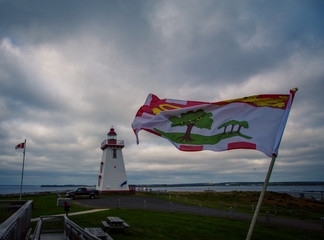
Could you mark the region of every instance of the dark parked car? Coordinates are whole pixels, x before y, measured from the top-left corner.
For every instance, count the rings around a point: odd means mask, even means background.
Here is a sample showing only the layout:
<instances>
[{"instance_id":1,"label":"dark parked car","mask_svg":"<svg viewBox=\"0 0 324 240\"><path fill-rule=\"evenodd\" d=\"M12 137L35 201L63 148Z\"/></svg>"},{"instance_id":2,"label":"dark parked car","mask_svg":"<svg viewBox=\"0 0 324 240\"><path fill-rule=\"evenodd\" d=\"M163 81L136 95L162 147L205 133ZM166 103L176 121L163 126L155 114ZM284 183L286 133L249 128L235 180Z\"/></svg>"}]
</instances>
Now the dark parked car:
<instances>
[{"instance_id":1,"label":"dark parked car","mask_svg":"<svg viewBox=\"0 0 324 240\"><path fill-rule=\"evenodd\" d=\"M80 188L76 188L75 190L68 192L66 192L66 197L68 197L72 199L79 197L88 197L92 199L93 199L100 194L98 190L89 188L82 187Z\"/></svg>"}]
</instances>

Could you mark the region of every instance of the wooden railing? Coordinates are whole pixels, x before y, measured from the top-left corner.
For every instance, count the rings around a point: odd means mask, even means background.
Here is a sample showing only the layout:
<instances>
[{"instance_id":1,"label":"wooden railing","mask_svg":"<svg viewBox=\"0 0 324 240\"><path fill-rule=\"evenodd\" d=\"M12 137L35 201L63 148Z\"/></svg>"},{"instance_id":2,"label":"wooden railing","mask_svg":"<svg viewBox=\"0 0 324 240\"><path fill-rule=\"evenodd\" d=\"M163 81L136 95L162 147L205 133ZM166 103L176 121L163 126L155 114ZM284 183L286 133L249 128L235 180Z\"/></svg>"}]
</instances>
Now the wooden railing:
<instances>
[{"instance_id":1,"label":"wooden railing","mask_svg":"<svg viewBox=\"0 0 324 240\"><path fill-rule=\"evenodd\" d=\"M77 239L95 240L99 240L101 239L89 233L69 219L65 216L64 217L65 222L64 226L64 230L66 239L72 240Z\"/></svg>"},{"instance_id":2,"label":"wooden railing","mask_svg":"<svg viewBox=\"0 0 324 240\"><path fill-rule=\"evenodd\" d=\"M26 201L0 201L1 210L2 209L8 210L17 209L9 218L0 225L0 240L18 240L25 239L25 237L30 227L30 223L32 210L32 202L33 201L30 200Z\"/></svg>"},{"instance_id":3,"label":"wooden railing","mask_svg":"<svg viewBox=\"0 0 324 240\"><path fill-rule=\"evenodd\" d=\"M28 238L32 240L39 240L42 234L58 233L62 233L62 239L77 240L75 239L96 240L101 240L93 235L87 232L82 228L69 219L65 216L61 216L57 217L53 216L41 216L36 226L33 234L29 238L30 223L31 219L32 207L32 200L27 201L0 201L0 207L2 215L6 215L10 212L11 216L5 221L0 225L0 240L23 240Z\"/></svg>"},{"instance_id":4,"label":"wooden railing","mask_svg":"<svg viewBox=\"0 0 324 240\"><path fill-rule=\"evenodd\" d=\"M39 221L38 222L34 231L34 233L31 237L31 240L40 240L42 234L58 233L62 233L62 239L71 240L100 240L100 239L93 235L87 232L82 228L69 219L65 216L41 216ZM57 234L56 237L57 239Z\"/></svg>"}]
</instances>

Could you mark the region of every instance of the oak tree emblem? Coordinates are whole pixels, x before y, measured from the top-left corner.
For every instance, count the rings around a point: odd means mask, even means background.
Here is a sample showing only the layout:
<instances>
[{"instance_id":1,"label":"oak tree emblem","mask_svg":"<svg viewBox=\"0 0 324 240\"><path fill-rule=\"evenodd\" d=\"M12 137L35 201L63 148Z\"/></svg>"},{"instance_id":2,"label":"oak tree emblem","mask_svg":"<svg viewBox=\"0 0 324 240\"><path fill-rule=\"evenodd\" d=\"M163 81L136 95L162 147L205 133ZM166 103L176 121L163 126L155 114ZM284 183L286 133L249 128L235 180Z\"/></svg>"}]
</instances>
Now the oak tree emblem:
<instances>
[{"instance_id":1,"label":"oak tree emblem","mask_svg":"<svg viewBox=\"0 0 324 240\"><path fill-rule=\"evenodd\" d=\"M213 121L212 117L212 113L206 113L204 110L200 109L196 111L191 111L184 113L182 113L180 117L173 116L168 119L172 122L171 127L180 126L187 126L187 128L184 136L178 137L181 141L192 142L193 140L190 136L191 131L193 127L211 129L211 128Z\"/></svg>"}]
</instances>

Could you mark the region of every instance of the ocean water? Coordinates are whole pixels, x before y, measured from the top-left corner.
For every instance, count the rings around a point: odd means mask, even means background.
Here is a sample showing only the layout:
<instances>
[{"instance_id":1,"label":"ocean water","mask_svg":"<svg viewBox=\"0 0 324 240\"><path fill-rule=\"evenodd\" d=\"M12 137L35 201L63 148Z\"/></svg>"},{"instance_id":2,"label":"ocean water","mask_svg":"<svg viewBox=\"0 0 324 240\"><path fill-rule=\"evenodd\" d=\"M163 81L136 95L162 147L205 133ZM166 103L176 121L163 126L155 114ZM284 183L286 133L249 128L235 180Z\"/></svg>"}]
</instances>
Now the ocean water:
<instances>
[{"instance_id":1,"label":"ocean water","mask_svg":"<svg viewBox=\"0 0 324 240\"><path fill-rule=\"evenodd\" d=\"M22 193L28 193L47 192L51 192L72 190L76 188L77 187L41 187L41 185L23 185L22 189ZM20 185L0 185L0 194L13 194L20 193Z\"/></svg>"},{"instance_id":2,"label":"ocean water","mask_svg":"<svg viewBox=\"0 0 324 240\"><path fill-rule=\"evenodd\" d=\"M255 185L257 186L213 186L209 187L205 186L189 187L155 187L144 189L138 189L141 191L154 191L167 192L174 191L178 192L185 191L197 192L210 191L222 192L235 191L261 191L263 186ZM271 191L281 193L286 193L294 197L299 198L313 199L320 200L324 200L324 186L301 186L295 185L293 186L268 186L266 191Z\"/></svg>"},{"instance_id":3,"label":"ocean water","mask_svg":"<svg viewBox=\"0 0 324 240\"><path fill-rule=\"evenodd\" d=\"M148 188L153 190L151 191L194 191L200 192L203 191L216 191L220 192L235 191L261 191L263 186L259 185L255 185L253 186L214 186L208 187L208 186L186 187L156 187ZM287 193L290 192L317 192L324 191L324 186L302 186L295 185L291 186L268 186L266 191L281 192Z\"/></svg>"},{"instance_id":4,"label":"ocean water","mask_svg":"<svg viewBox=\"0 0 324 240\"><path fill-rule=\"evenodd\" d=\"M210 186L180 187L160 187L140 188L136 190L143 191L158 191L165 192L176 191L181 192L189 191L193 192L216 191L220 192L235 191L261 191L263 186L258 185L254 186ZM302 186L294 185L292 186L268 186L267 191L271 191L275 192L286 193L295 197L309 198L313 198L319 200L324 200L324 186ZM42 187L39 185L23 185L22 192L23 193L53 192L72 190L77 187ZM20 193L20 185L0 185L0 194L7 194Z\"/></svg>"}]
</instances>

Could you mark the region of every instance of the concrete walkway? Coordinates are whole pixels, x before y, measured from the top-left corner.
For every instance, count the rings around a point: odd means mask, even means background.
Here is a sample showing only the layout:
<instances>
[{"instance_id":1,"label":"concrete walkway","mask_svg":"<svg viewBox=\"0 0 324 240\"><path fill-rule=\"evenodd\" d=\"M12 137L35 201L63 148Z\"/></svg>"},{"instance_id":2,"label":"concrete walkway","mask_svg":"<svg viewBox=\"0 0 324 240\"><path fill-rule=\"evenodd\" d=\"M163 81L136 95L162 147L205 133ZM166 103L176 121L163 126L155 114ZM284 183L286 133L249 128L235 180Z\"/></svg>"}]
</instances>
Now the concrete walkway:
<instances>
[{"instance_id":1,"label":"concrete walkway","mask_svg":"<svg viewBox=\"0 0 324 240\"><path fill-rule=\"evenodd\" d=\"M205 207L201 206L178 203L173 202L152 197L136 196L135 195L131 196L115 195L117 196L103 196L99 198L95 199L82 199L72 200L76 203L80 205L101 208L124 208L131 209L154 210L173 212L178 212L201 215L206 216L211 216L221 218L227 218L246 221L251 221L252 217L252 214L243 213L232 211L233 212L223 210ZM323 227L319 219L318 223L314 223L306 221L275 217L271 216L267 218L266 216L259 216L257 222L267 224L300 229L320 232L324 232Z\"/></svg>"}]
</instances>

